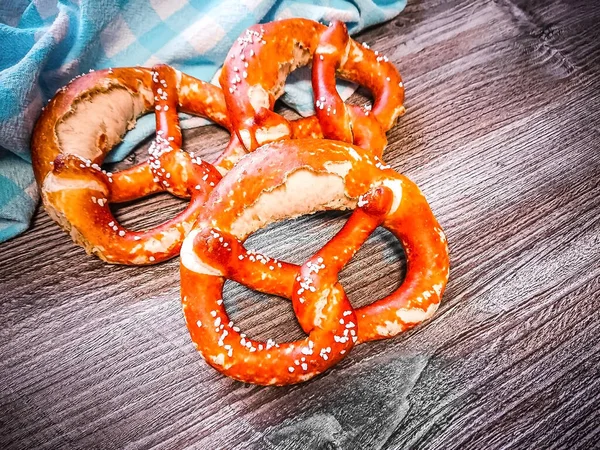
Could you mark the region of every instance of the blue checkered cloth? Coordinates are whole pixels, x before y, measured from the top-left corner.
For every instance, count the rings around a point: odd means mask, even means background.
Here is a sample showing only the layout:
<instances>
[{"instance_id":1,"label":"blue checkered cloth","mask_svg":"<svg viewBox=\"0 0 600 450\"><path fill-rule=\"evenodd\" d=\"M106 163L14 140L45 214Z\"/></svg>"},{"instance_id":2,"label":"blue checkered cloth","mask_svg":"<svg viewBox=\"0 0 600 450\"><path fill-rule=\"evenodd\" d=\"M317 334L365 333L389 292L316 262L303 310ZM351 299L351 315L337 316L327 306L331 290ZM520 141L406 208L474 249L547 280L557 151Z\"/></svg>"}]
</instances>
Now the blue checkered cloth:
<instances>
[{"instance_id":1,"label":"blue checkered cloth","mask_svg":"<svg viewBox=\"0 0 600 450\"><path fill-rule=\"evenodd\" d=\"M395 17L405 6L406 0L161 0L1 0L0 13L0 243L27 229L38 200L38 192L31 169L29 144L33 127L44 103L60 88L76 75L95 69L136 65L151 66L160 62L169 64L200 79L211 80L236 38L248 27L256 23L292 17L304 17L323 22L334 20L345 21L351 33ZM123 143L108 156L114 161L122 158L155 129L153 115L147 115L125 138ZM300 78L291 83L284 100L302 114L312 113L312 97L308 80ZM182 122L183 128L204 123L190 118Z\"/></svg>"}]
</instances>

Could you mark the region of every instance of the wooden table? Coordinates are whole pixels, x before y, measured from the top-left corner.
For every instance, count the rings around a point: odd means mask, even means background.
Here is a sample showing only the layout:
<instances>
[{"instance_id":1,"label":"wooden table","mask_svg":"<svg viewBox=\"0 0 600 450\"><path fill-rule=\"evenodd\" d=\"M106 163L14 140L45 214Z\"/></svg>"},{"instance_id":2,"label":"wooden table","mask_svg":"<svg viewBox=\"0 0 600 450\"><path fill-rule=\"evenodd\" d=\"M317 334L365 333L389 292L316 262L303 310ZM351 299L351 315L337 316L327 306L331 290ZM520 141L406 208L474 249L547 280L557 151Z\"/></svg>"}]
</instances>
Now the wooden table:
<instances>
[{"instance_id":1,"label":"wooden table","mask_svg":"<svg viewBox=\"0 0 600 450\"><path fill-rule=\"evenodd\" d=\"M334 369L306 384L281 388L264 388L235 382L210 369L193 349L180 309L178 260L148 268L110 266L86 255L40 210L29 232L0 246L0 412L0 448L181 448L187 446L203 449L524 448L597 448L600 437L599 329L600 325L600 117L600 39L595 31L600 20L600 3L588 1L414 1L397 19L358 35L397 64L406 82L407 113L390 133L386 161L419 184L448 235L452 262L450 282L438 314L430 322L392 340L358 346ZM402 248L384 231L377 231L342 274L341 281L355 306L398 287L404 270ZM251 338L290 340L302 336L288 301L256 294L230 282L226 290L226 308ZM272 226L250 238L249 247L300 263L339 229L346 215L320 214ZM140 226L155 223L183 208L182 202L160 196L116 211L126 224ZM212 127L186 132L187 147L206 155L220 151L228 136Z\"/></svg>"}]
</instances>

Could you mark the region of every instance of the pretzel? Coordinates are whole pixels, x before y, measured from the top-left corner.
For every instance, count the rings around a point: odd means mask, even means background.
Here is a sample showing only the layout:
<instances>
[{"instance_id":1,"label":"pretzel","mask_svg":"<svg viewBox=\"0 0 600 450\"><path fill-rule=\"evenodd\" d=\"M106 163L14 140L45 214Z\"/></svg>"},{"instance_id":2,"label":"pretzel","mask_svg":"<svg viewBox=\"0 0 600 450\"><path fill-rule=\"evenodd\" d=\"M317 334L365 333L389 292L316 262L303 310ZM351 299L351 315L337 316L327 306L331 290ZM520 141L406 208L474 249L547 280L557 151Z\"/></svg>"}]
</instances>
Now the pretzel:
<instances>
[{"instance_id":1,"label":"pretzel","mask_svg":"<svg viewBox=\"0 0 600 450\"><path fill-rule=\"evenodd\" d=\"M445 236L418 187L408 179L383 164L377 157L358 147L330 140L301 139L271 143L246 156L219 184L211 194L194 228L184 241L181 252L181 289L183 312L193 343L209 364L224 374L241 381L265 385L283 385L305 381L328 369L342 358L355 344L394 336L431 317L437 309L448 278L449 260ZM408 263L404 282L395 292L366 306L355 309L351 306L338 279L338 274L376 227L381 225L391 231L403 243ZM243 243L251 233L275 221L328 209L355 209L342 230L301 267L244 249ZM249 338L231 321L223 305L222 290L227 278L259 291L290 299L299 322L308 336L303 340L278 344L270 340L260 342Z\"/></svg>"},{"instance_id":2,"label":"pretzel","mask_svg":"<svg viewBox=\"0 0 600 450\"><path fill-rule=\"evenodd\" d=\"M295 69L313 62L312 76L318 122L324 137L355 143L380 157L387 142L385 132L392 127L397 117L403 113L404 87L398 71L388 59L349 38L344 23L334 22L330 28L313 21L304 19L289 19L250 27L232 47L224 64L220 79L233 129L247 150L253 150L265 143L288 138L299 138L296 128L285 119L272 111L276 99L282 94L286 76ZM373 93L375 100L371 111L344 105L335 89L335 73L341 77L367 87Z\"/></svg>"},{"instance_id":3,"label":"pretzel","mask_svg":"<svg viewBox=\"0 0 600 450\"><path fill-rule=\"evenodd\" d=\"M32 157L35 176L41 188L43 202L50 216L71 234L74 241L107 262L126 264L149 264L162 261L178 254L184 236L192 226L208 194L222 176L212 165L181 151L181 135L177 114L178 109L204 116L227 128L229 123L220 89L176 71L168 66L157 66L155 71L142 68L111 69L94 72L74 80L54 97L37 122L32 141ZM174 218L151 230L140 232L125 229L112 215L108 204L127 201L165 190L179 197L191 197L188 207ZM149 160L135 167L113 174L100 168L105 156L135 122L136 118L152 110L156 111L157 136L151 147Z\"/></svg>"}]
</instances>

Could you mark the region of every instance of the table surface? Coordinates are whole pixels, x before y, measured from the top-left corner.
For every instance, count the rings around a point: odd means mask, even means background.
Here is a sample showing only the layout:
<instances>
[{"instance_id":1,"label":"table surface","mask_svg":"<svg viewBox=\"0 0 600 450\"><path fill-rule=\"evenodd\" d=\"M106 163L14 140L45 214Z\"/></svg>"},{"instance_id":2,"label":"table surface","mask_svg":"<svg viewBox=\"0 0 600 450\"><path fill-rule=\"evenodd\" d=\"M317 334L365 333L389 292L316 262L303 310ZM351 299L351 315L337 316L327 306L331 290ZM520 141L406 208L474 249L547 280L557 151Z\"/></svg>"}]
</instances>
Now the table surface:
<instances>
[{"instance_id":1,"label":"table surface","mask_svg":"<svg viewBox=\"0 0 600 450\"><path fill-rule=\"evenodd\" d=\"M404 448L597 448L600 428L599 330L600 324L600 130L600 40L595 32L600 19L600 3L586 0L410 1L400 17L357 36L388 56L399 68L405 81L407 113L390 132L386 161L420 185L448 236L452 260L450 280L439 311L432 321L394 339L358 346L336 368L300 386L264 388L235 382L210 369L192 347L180 308L178 259L151 267L113 267L87 255L40 210L29 232L0 246L0 412L0 448L176 448L339 449ZM404 268L403 250L387 231L377 231L340 276L353 305L364 305L399 286ZM224 299L232 317L253 338L289 340L302 336L289 303L228 282ZM248 246L299 264L343 225L346 214L322 213L269 227L250 238ZM123 223L139 227L155 223L184 208L181 201L161 196L116 210ZM187 148L208 156L221 150L229 135L213 126L185 132ZM128 162L143 158L143 150Z\"/></svg>"}]
</instances>

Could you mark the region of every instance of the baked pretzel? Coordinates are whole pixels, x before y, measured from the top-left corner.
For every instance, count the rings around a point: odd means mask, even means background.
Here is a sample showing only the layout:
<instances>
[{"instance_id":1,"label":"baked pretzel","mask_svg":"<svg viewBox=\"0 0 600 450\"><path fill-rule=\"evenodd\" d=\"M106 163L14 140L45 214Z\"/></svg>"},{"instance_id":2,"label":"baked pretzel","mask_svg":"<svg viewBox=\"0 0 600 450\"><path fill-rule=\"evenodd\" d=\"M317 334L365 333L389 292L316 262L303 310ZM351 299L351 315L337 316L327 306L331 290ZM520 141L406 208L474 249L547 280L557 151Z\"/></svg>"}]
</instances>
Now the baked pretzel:
<instances>
[{"instance_id":1,"label":"baked pretzel","mask_svg":"<svg viewBox=\"0 0 600 450\"><path fill-rule=\"evenodd\" d=\"M50 216L71 234L74 241L107 262L126 264L149 264L162 261L178 254L183 238L191 228L208 194L221 177L220 172L210 164L181 150L182 139L177 114L179 110L204 116L229 129L229 121L220 89L163 65L152 70L141 68L109 69L90 73L73 81L53 98L37 122L32 141L32 159L36 179L41 188L43 202ZM188 208L174 218L151 230L140 232L128 230L118 223L110 211L109 204L127 201L165 190L179 197L191 197ZM105 156L140 116L152 110L156 112L157 136L150 148L150 159L138 166L113 174L100 168Z\"/></svg>"},{"instance_id":2,"label":"baked pretzel","mask_svg":"<svg viewBox=\"0 0 600 450\"><path fill-rule=\"evenodd\" d=\"M209 364L226 375L241 381L265 385L282 385L305 381L332 366L357 343L394 336L431 317L437 309L448 278L449 262L446 238L423 196L416 185L381 162L377 157L356 146L328 140L302 139L283 141L269 144L246 156L219 184L211 194L194 228L184 241L181 252L181 290L183 311L192 341ZM404 282L395 292L366 306L353 309L338 281L338 274L376 227L381 225L391 231L403 243L408 263ZM251 233L273 222L321 210L357 208L340 232L301 267L246 250L242 244ZM271 340L261 342L248 338L229 318L223 305L222 292L225 279L230 279L259 291L291 299L298 321L309 337L300 341L277 344Z\"/></svg>"},{"instance_id":3,"label":"baked pretzel","mask_svg":"<svg viewBox=\"0 0 600 450\"><path fill-rule=\"evenodd\" d=\"M272 111L275 101L283 92L284 83L289 73L299 67L313 63L313 86L318 121L324 137L352 142L380 156L387 142L384 133L392 127L397 117L403 113L404 87L398 71L388 59L349 38L345 25L340 22L334 22L330 28L308 19L288 19L251 27L245 31L231 49L224 64L220 79L233 128L247 150L253 150L265 143L288 138L298 138L296 127ZM335 89L335 75L366 87L373 93L375 100L371 110L346 106L341 100ZM309 118L310 122L314 127L314 119Z\"/></svg>"}]
</instances>

